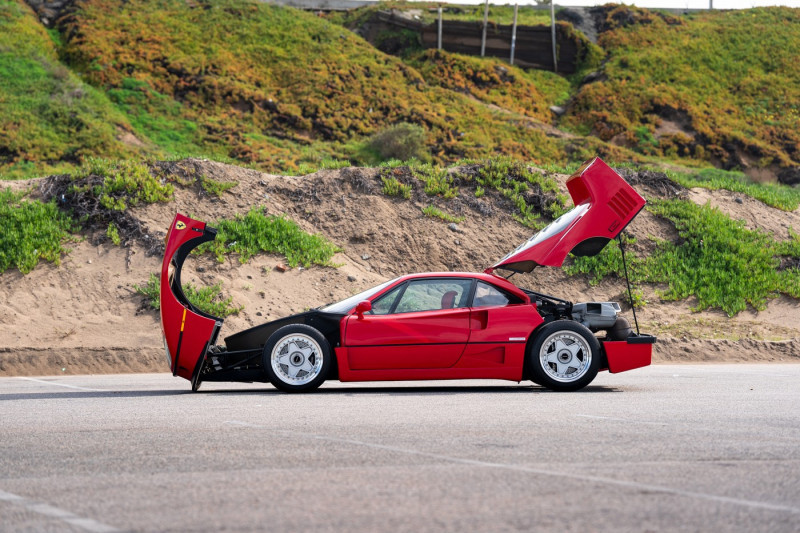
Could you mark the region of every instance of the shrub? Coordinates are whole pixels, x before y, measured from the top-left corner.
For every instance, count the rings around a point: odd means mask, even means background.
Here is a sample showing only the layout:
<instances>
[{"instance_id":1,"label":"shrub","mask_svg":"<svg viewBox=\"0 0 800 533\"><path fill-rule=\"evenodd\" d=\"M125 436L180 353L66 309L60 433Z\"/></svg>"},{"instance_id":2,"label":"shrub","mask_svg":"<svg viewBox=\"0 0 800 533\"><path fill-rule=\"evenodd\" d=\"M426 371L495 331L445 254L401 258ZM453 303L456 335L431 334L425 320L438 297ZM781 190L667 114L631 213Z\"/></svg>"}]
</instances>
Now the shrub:
<instances>
[{"instance_id":1,"label":"shrub","mask_svg":"<svg viewBox=\"0 0 800 533\"><path fill-rule=\"evenodd\" d=\"M191 283L187 283L182 286L184 294L193 305L202 311L211 315L224 318L232 314L236 314L244 308L243 306L232 306L232 297L222 298L222 284L218 283L210 287L196 288ZM134 284L134 290L139 294L145 297L148 304L151 308L156 310L160 309L160 280L156 274L151 274L147 283L142 286Z\"/></svg>"},{"instance_id":2,"label":"shrub","mask_svg":"<svg viewBox=\"0 0 800 533\"><path fill-rule=\"evenodd\" d=\"M389 127L377 133L370 138L367 144L368 149L380 155L381 160L398 159L404 161L415 159L422 161L430 161L430 154L426 146L425 130L421 126L403 122Z\"/></svg>"},{"instance_id":3,"label":"shrub","mask_svg":"<svg viewBox=\"0 0 800 533\"><path fill-rule=\"evenodd\" d=\"M198 254L210 250L220 262L224 261L224 255L233 252L240 254L240 261L244 263L255 254L261 252L279 253L285 255L288 265L295 267L301 264L306 268L313 264L331 266L330 260L340 249L322 236L309 234L300 229L296 223L282 216L265 216L261 208L253 208L244 216L238 215L233 219L224 219L213 224L218 230L216 239L197 248Z\"/></svg>"},{"instance_id":4,"label":"shrub","mask_svg":"<svg viewBox=\"0 0 800 533\"><path fill-rule=\"evenodd\" d=\"M412 186L403 184L393 177L381 176L383 187L382 189L383 193L389 196L399 196L405 199L409 199L411 195Z\"/></svg>"},{"instance_id":5,"label":"shrub","mask_svg":"<svg viewBox=\"0 0 800 533\"><path fill-rule=\"evenodd\" d=\"M0 190L0 266L0 273L10 268L17 267L21 273L26 274L35 268L40 259L60 264L61 255L67 252L63 245L64 241L70 238L70 232L75 230L72 219L66 214L59 210L54 201L47 203L34 200L23 200L24 193L14 193L10 189Z\"/></svg>"}]
</instances>

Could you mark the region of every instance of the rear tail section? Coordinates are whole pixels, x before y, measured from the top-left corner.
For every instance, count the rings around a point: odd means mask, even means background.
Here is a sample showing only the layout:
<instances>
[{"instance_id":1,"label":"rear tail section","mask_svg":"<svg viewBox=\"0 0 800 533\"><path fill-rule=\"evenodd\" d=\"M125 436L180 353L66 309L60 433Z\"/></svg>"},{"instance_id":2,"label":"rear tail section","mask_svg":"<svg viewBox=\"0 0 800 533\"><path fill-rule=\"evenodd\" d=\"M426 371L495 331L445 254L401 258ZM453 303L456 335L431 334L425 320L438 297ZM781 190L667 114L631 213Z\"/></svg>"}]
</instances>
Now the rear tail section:
<instances>
[{"instance_id":1,"label":"rear tail section","mask_svg":"<svg viewBox=\"0 0 800 533\"><path fill-rule=\"evenodd\" d=\"M181 214L176 214L167 236L160 281L160 305L161 323L168 361L173 374L194 382L198 376L209 347L215 343L219 330L223 323L222 319L202 312L190 303L183 293L181 282L181 270L184 262L190 252L202 243L214 240L216 233L215 229Z\"/></svg>"}]
</instances>

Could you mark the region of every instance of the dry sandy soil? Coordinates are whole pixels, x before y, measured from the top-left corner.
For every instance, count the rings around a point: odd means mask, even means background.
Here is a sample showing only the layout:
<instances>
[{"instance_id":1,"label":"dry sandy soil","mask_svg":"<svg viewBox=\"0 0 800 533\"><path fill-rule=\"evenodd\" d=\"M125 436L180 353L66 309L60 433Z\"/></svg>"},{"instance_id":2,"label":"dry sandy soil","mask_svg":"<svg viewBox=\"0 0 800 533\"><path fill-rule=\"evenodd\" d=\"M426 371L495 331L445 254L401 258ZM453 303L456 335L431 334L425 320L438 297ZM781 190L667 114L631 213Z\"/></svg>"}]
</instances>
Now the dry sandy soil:
<instances>
[{"instance_id":1,"label":"dry sandy soil","mask_svg":"<svg viewBox=\"0 0 800 533\"><path fill-rule=\"evenodd\" d=\"M340 267L295 268L282 273L274 268L285 261L279 256L262 254L242 265L235 256L220 264L212 257L189 258L183 280L205 285L221 282L225 293L245 309L224 322L222 337L250 326L345 297L403 273L419 271L483 270L531 235L530 230L517 223L503 207L503 200L490 194L478 200L468 193L447 202L432 200L444 210L466 218L454 231L439 219L425 218L420 209L433 201L417 191L410 201L383 196L377 170L351 168L297 177L277 176L207 161L187 160L169 165L176 175L200 174L219 181L238 181L238 185L217 199L196 186L176 187L174 203L147 205L130 211L152 234L161 238L177 210L209 222L263 206L272 214L286 214L307 231L322 234L344 250L333 259ZM0 376L159 371L167 370L157 315L133 289L160 269L160 256L148 256L140 245L115 246L99 235L89 235L85 240L72 244L60 267L43 263L26 276L10 270L0 276ZM643 288L648 304L638 313L641 330L659 335L654 361L687 362L735 362L800 361L800 301L788 298L772 300L765 311L748 310L731 319L720 312L690 312L694 302L662 302L658 296L659 286ZM701 204L708 202L748 224L786 239L789 227L800 233L800 212L784 213L744 196L741 205L730 192L694 189L678 192ZM568 278L558 269L540 268L531 275L514 277L517 283L575 301L623 300L625 292L624 281L610 279L593 288L581 277ZM637 246L652 246L646 237L675 238L674 227L644 210L628 230L639 238ZM645 196L666 194L653 186L636 185ZM38 187L40 180L13 183L14 188ZM567 176L556 176L563 183Z\"/></svg>"}]
</instances>

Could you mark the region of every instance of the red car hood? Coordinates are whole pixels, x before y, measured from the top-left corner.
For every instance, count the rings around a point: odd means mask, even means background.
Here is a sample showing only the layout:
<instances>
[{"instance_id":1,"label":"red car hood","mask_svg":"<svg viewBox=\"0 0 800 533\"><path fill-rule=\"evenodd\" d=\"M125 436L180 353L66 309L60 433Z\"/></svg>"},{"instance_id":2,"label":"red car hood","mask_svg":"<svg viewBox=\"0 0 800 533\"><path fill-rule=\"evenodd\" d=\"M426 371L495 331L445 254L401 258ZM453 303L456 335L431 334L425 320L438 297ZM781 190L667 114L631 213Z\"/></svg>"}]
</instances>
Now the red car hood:
<instances>
[{"instance_id":1,"label":"red car hood","mask_svg":"<svg viewBox=\"0 0 800 533\"><path fill-rule=\"evenodd\" d=\"M567 186L575 207L554 221L491 267L485 271L489 273L498 268L519 272L530 272L538 265L560 267L569 253L579 256L590 256L599 253L608 242L615 237L628 225L644 206L646 202L623 178L600 159L596 157L585 164L567 180Z\"/></svg>"}]
</instances>

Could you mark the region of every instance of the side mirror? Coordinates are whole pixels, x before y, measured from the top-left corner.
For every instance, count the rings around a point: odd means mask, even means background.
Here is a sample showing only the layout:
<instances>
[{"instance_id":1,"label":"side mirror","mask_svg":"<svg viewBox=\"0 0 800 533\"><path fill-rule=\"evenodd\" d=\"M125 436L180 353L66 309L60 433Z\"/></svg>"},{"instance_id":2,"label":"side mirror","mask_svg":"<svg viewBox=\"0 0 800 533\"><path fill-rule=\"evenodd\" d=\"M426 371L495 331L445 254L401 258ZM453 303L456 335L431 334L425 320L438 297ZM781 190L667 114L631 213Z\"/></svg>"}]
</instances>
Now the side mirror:
<instances>
[{"instance_id":1,"label":"side mirror","mask_svg":"<svg viewBox=\"0 0 800 533\"><path fill-rule=\"evenodd\" d=\"M363 319L363 313L371 311L372 307L370 301L365 300L358 303L355 309L355 312L359 319Z\"/></svg>"}]
</instances>

